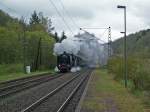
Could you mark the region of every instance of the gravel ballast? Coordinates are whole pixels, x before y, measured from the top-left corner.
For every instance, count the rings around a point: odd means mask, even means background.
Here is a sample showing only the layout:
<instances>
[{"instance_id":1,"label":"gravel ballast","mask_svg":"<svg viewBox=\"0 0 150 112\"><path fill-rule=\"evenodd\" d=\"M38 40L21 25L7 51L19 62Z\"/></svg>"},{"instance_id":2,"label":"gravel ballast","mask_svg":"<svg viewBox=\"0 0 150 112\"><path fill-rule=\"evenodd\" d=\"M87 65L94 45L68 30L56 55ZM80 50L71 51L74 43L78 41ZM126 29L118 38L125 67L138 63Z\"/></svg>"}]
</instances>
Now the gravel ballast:
<instances>
[{"instance_id":1,"label":"gravel ballast","mask_svg":"<svg viewBox=\"0 0 150 112\"><path fill-rule=\"evenodd\" d=\"M75 74L73 75L70 73L68 73L63 76L50 81L37 86L33 88L31 88L16 94L11 97L4 99L1 101L0 102L0 112L19 112L23 109L35 102L37 100L44 96L46 94L50 92L56 88L58 86L64 82L72 78Z\"/></svg>"},{"instance_id":2,"label":"gravel ballast","mask_svg":"<svg viewBox=\"0 0 150 112\"><path fill-rule=\"evenodd\" d=\"M49 98L44 102L41 104L35 109L34 110L33 112L57 112L57 111L59 108L68 97L73 90L78 84L81 80L82 79L86 76L84 75L88 75L86 74L83 75L83 74L77 78L62 89L55 94Z\"/></svg>"},{"instance_id":3,"label":"gravel ballast","mask_svg":"<svg viewBox=\"0 0 150 112\"><path fill-rule=\"evenodd\" d=\"M10 86L16 84L17 84L31 80L36 79L47 77L52 76L52 73L46 73L42 74L31 76L26 77L18 79L11 80L9 81L1 82L0 84L0 88Z\"/></svg>"},{"instance_id":4,"label":"gravel ballast","mask_svg":"<svg viewBox=\"0 0 150 112\"><path fill-rule=\"evenodd\" d=\"M81 87L80 85L80 87L73 97L69 102L67 106L66 107L63 112L75 112L76 109L82 95L84 91L88 81L91 74L91 72L87 74L89 75L88 78L87 77L85 81L82 85Z\"/></svg>"}]
</instances>

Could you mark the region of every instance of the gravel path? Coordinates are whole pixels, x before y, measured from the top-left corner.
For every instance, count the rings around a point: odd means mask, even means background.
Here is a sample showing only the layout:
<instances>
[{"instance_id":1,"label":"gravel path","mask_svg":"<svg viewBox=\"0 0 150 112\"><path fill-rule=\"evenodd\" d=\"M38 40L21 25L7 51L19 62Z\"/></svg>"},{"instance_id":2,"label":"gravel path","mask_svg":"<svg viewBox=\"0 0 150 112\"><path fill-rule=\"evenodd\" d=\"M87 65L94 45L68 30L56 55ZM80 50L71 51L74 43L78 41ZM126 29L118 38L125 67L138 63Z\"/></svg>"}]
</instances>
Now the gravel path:
<instances>
[{"instance_id":1,"label":"gravel path","mask_svg":"<svg viewBox=\"0 0 150 112\"><path fill-rule=\"evenodd\" d=\"M0 102L0 112L19 112L23 109L30 105L40 98L54 89L59 85L66 81L74 76L75 75L72 75L68 73L69 74L67 74L63 76L50 81L37 86L33 88L31 88L16 94L14 96L4 99L1 101Z\"/></svg>"}]
</instances>

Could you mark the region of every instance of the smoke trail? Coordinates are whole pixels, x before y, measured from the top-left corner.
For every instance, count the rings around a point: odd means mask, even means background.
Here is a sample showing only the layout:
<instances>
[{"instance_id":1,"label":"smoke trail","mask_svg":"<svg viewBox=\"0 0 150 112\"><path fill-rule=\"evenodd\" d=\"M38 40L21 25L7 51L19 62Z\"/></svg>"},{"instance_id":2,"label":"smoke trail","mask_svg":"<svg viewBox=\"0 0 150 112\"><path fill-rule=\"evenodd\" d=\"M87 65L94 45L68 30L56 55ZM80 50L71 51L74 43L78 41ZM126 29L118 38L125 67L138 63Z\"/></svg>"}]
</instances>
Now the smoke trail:
<instances>
[{"instance_id":1,"label":"smoke trail","mask_svg":"<svg viewBox=\"0 0 150 112\"><path fill-rule=\"evenodd\" d=\"M59 55L65 52L71 54L73 54L79 57L85 61L86 65L88 65L90 67L95 67L97 65L105 65L107 63L108 55L108 51L107 47L109 47L105 44L101 44L99 43L97 38L93 35L87 32L83 33L85 34L81 34L74 36L76 37L70 38L68 38L64 40L60 43L56 43L54 47L54 53L57 55Z\"/></svg>"}]
</instances>

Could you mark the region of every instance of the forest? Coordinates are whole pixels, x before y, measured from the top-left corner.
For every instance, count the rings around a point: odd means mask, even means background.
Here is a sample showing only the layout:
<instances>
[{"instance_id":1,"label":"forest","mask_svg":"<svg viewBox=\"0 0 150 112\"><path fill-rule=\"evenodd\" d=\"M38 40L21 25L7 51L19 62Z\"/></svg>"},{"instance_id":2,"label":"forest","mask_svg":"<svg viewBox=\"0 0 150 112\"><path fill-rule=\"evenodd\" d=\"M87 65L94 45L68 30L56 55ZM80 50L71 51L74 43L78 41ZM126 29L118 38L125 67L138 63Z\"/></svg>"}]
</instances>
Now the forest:
<instances>
[{"instance_id":1,"label":"forest","mask_svg":"<svg viewBox=\"0 0 150 112\"><path fill-rule=\"evenodd\" d=\"M42 70L54 69L54 68L56 64L56 58L53 54L53 49L54 43L59 41L59 39L56 32L54 35L52 32L55 29L53 28L51 19L47 17L44 17L42 12L37 13L39 12L34 11L31 16L29 22L23 17L20 19L14 18L9 15L1 10L0 11L0 74L10 73L15 72L24 72L25 68L25 66L31 66L31 70L33 71ZM64 31L63 34L64 36Z\"/></svg>"}]
</instances>

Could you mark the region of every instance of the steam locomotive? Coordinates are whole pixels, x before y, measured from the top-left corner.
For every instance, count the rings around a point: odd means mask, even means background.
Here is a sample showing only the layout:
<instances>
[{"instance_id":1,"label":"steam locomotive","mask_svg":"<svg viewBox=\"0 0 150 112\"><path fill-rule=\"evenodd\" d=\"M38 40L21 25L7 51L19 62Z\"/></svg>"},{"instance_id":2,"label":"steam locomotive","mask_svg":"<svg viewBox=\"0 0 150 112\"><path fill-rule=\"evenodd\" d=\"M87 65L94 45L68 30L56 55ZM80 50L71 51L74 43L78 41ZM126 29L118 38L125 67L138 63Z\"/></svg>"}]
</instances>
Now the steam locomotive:
<instances>
[{"instance_id":1,"label":"steam locomotive","mask_svg":"<svg viewBox=\"0 0 150 112\"><path fill-rule=\"evenodd\" d=\"M58 68L60 72L66 72L70 71L72 67L77 66L79 65L79 61L82 60L78 57L73 55L74 54L69 54L65 52L64 53L58 56L57 57L57 68Z\"/></svg>"}]
</instances>

